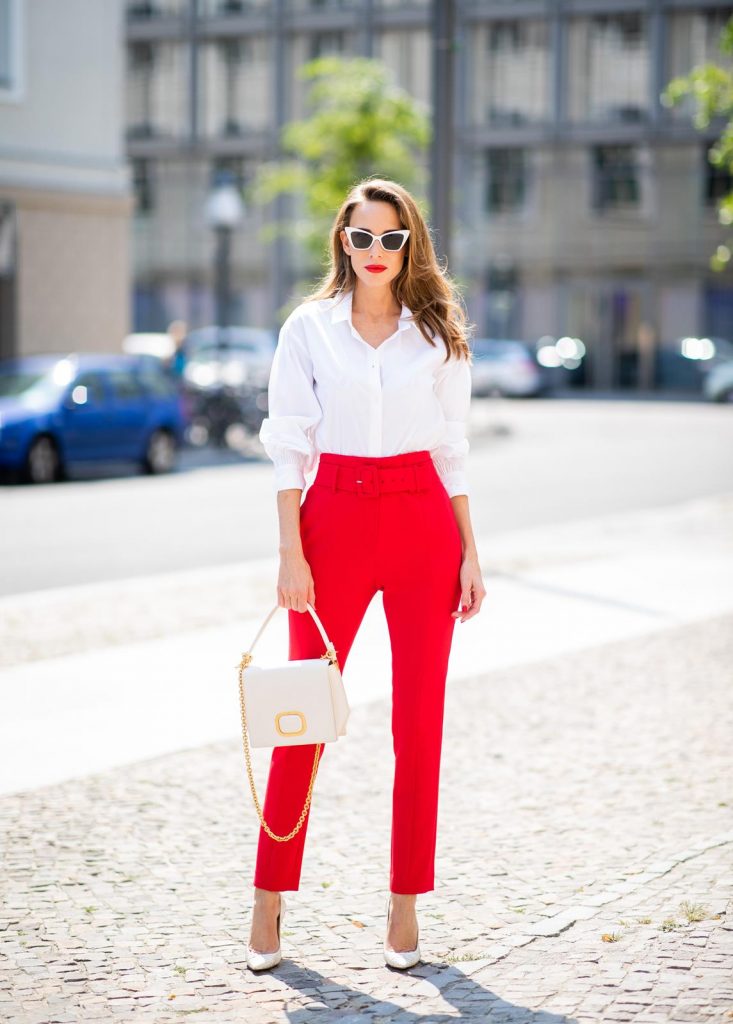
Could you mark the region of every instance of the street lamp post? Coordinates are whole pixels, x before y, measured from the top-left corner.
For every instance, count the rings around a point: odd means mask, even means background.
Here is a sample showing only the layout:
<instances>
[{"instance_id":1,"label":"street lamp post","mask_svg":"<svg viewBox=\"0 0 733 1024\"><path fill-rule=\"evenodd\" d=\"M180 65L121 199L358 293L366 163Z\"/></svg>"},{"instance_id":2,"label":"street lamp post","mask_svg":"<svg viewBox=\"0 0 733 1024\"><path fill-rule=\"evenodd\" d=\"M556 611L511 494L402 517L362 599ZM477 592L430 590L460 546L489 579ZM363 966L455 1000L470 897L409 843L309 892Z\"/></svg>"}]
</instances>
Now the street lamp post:
<instances>
[{"instance_id":1,"label":"street lamp post","mask_svg":"<svg viewBox=\"0 0 733 1024\"><path fill-rule=\"evenodd\" d=\"M217 349L223 349L226 345L225 335L229 324L229 314L231 303L230 268L231 264L231 239L233 231L241 224L244 214L244 205L239 191L230 172L219 172L206 201L206 216L209 226L214 230L216 237L215 265L214 269L216 304L216 321L217 325L216 342Z\"/></svg>"}]
</instances>

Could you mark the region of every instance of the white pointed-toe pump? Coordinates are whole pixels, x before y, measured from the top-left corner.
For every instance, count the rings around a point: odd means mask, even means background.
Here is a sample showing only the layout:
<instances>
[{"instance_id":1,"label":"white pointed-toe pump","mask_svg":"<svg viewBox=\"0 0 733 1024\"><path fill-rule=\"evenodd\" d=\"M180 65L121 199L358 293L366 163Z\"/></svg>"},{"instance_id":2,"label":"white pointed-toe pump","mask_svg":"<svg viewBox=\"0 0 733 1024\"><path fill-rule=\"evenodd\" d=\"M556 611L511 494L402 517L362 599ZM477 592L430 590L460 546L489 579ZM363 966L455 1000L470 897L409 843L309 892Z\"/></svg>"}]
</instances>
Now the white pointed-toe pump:
<instances>
[{"instance_id":1,"label":"white pointed-toe pump","mask_svg":"<svg viewBox=\"0 0 733 1024\"><path fill-rule=\"evenodd\" d=\"M246 961L249 968L256 971L262 970L276 966L282 960L282 954L280 940L281 927L284 916L286 906L284 897L281 892L280 897L280 908L277 919L278 946L276 950L272 952L260 952L255 950L248 944L246 952Z\"/></svg>"},{"instance_id":2,"label":"white pointed-toe pump","mask_svg":"<svg viewBox=\"0 0 733 1024\"><path fill-rule=\"evenodd\" d=\"M419 940L414 950L404 951L395 951L387 946L387 942L385 937L384 948L384 955L386 964L399 969L405 969L416 965L421 959ZM387 928L389 925L390 914L391 906L391 892L387 898L386 910L387 918ZM418 941L419 939L419 925L418 927Z\"/></svg>"}]
</instances>

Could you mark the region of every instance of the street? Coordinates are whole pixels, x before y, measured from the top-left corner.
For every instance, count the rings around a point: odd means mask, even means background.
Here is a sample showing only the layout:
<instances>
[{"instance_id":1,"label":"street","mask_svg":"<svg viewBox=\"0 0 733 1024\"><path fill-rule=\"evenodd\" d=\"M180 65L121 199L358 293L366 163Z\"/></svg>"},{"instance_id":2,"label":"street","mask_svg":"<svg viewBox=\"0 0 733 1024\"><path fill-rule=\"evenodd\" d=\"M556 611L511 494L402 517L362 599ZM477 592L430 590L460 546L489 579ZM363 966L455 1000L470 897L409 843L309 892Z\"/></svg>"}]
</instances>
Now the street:
<instances>
[{"instance_id":1,"label":"street","mask_svg":"<svg viewBox=\"0 0 733 1024\"><path fill-rule=\"evenodd\" d=\"M472 518L475 536L492 537L509 530L655 506L733 490L733 416L729 407L690 402L480 400L473 402L469 467ZM0 596L41 589L231 564L277 552L278 532L271 464L257 444L249 461L232 455L211 466L196 452L185 454L180 472L156 479L118 471L108 479L85 479L33 488L4 486L0 491Z\"/></svg>"}]
</instances>

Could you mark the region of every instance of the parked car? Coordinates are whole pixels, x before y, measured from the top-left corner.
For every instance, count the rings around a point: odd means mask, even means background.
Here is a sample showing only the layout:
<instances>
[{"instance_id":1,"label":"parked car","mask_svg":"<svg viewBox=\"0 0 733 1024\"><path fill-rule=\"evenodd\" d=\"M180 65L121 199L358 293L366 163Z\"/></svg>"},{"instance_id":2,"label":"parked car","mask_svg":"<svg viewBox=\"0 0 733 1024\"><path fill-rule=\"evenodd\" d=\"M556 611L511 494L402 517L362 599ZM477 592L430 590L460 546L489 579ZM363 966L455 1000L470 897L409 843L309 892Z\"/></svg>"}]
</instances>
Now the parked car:
<instances>
[{"instance_id":1,"label":"parked car","mask_svg":"<svg viewBox=\"0 0 733 1024\"><path fill-rule=\"evenodd\" d=\"M476 396L485 396L497 393L507 397L529 397L539 395L543 389L543 380L540 369L529 347L523 342L511 339L495 339L479 338L472 342L473 361L472 372L472 394Z\"/></svg>"},{"instance_id":2,"label":"parked car","mask_svg":"<svg viewBox=\"0 0 733 1024\"><path fill-rule=\"evenodd\" d=\"M246 382L250 387L267 386L277 340L275 332L262 328L233 326L224 328L210 326L190 331L185 339L186 361L184 377L192 385L208 386L214 379L222 380L233 386Z\"/></svg>"},{"instance_id":3,"label":"parked car","mask_svg":"<svg viewBox=\"0 0 733 1024\"><path fill-rule=\"evenodd\" d=\"M166 332L136 332L127 335L122 341L122 351L127 354L136 355L144 354L155 356L166 363L173 356L174 350L173 338Z\"/></svg>"},{"instance_id":4,"label":"parked car","mask_svg":"<svg viewBox=\"0 0 733 1024\"><path fill-rule=\"evenodd\" d=\"M712 401L719 402L733 402L733 360L720 361L708 371L703 381L703 390L705 397Z\"/></svg>"},{"instance_id":5,"label":"parked car","mask_svg":"<svg viewBox=\"0 0 733 1024\"><path fill-rule=\"evenodd\" d=\"M190 332L186 339L186 359L183 371L183 384L190 397L192 410L190 436L193 443L212 443L225 447L229 443L230 427L242 427L252 435L258 432L267 409L267 389L277 336L267 329L236 327L222 329L207 327Z\"/></svg>"},{"instance_id":6,"label":"parked car","mask_svg":"<svg viewBox=\"0 0 733 1024\"><path fill-rule=\"evenodd\" d=\"M71 463L134 461L148 474L172 470L185 435L186 419L181 396L176 385L155 357L118 354L73 353L36 355L0 361L0 469L31 482L50 482L64 478Z\"/></svg>"}]
</instances>

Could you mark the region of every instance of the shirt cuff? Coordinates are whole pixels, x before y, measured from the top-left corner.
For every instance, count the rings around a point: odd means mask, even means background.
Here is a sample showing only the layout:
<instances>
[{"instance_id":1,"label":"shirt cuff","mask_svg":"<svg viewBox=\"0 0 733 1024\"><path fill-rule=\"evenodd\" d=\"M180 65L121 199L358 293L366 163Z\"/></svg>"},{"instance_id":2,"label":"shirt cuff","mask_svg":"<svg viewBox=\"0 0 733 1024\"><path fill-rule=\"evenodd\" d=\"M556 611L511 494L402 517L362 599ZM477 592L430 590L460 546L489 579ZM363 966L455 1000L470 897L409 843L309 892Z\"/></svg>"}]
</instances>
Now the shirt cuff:
<instances>
[{"instance_id":1,"label":"shirt cuff","mask_svg":"<svg viewBox=\"0 0 733 1024\"><path fill-rule=\"evenodd\" d=\"M452 458L434 455L433 459L436 470L449 496L452 497L458 494L469 494L467 479L464 465L465 461L464 457Z\"/></svg>"},{"instance_id":2,"label":"shirt cuff","mask_svg":"<svg viewBox=\"0 0 733 1024\"><path fill-rule=\"evenodd\" d=\"M305 475L301 464L294 462L280 462L275 464L274 469L274 483L276 491L294 488L300 488L302 491L305 487Z\"/></svg>"},{"instance_id":3,"label":"shirt cuff","mask_svg":"<svg viewBox=\"0 0 733 1024\"><path fill-rule=\"evenodd\" d=\"M460 494L469 495L469 491L465 473L458 470L440 474L443 483L450 498Z\"/></svg>"}]
</instances>

